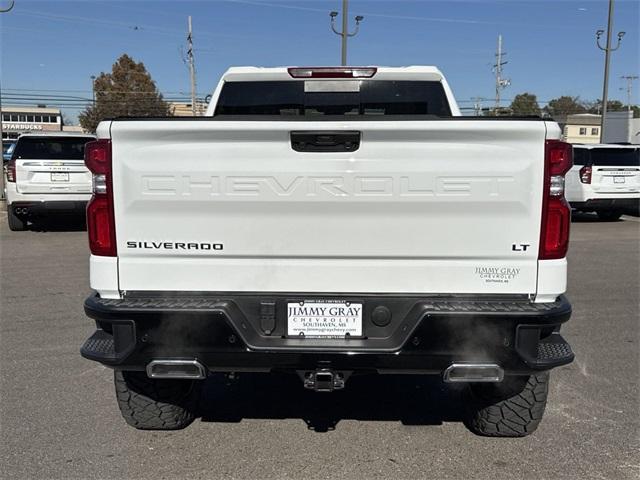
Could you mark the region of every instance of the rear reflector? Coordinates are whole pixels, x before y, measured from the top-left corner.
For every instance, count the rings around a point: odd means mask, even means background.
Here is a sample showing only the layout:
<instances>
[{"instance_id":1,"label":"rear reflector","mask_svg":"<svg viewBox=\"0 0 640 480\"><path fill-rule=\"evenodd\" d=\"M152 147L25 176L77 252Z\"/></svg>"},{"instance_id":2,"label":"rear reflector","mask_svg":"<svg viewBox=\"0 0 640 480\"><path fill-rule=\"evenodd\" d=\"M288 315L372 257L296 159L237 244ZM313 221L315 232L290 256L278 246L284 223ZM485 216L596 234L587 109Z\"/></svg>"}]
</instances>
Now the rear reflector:
<instances>
[{"instance_id":1,"label":"rear reflector","mask_svg":"<svg viewBox=\"0 0 640 480\"><path fill-rule=\"evenodd\" d=\"M101 139L86 144L84 153L86 166L93 173L93 195L87 206L87 226L90 250L93 255L104 256L117 256L113 200L111 166L111 140Z\"/></svg>"},{"instance_id":2,"label":"rear reflector","mask_svg":"<svg viewBox=\"0 0 640 480\"><path fill-rule=\"evenodd\" d=\"M378 68L372 67L293 67L288 69L288 73L294 78L372 78L376 73Z\"/></svg>"},{"instance_id":3,"label":"rear reflector","mask_svg":"<svg viewBox=\"0 0 640 480\"><path fill-rule=\"evenodd\" d=\"M570 144L556 140L547 140L545 148L544 184L542 212L541 235L540 239L539 258L540 260L565 258L568 249L571 212L570 208L564 197L564 175L569 171L573 164L573 152Z\"/></svg>"}]
</instances>

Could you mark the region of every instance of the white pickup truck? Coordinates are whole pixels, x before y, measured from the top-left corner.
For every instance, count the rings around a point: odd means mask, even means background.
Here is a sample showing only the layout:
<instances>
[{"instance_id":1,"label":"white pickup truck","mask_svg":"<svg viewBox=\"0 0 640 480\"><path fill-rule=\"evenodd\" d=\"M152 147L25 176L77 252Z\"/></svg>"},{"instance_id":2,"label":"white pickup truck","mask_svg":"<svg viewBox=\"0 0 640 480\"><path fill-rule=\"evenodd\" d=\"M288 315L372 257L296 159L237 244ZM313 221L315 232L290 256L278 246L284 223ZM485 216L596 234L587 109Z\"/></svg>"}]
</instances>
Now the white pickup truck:
<instances>
[{"instance_id":1,"label":"white pickup truck","mask_svg":"<svg viewBox=\"0 0 640 480\"><path fill-rule=\"evenodd\" d=\"M558 140L561 132L555 123L537 119L462 117L443 74L433 67L230 68L219 82L205 118L121 118L100 123L97 141L87 145L85 160L94 177L94 196L87 207L92 295L85 301L85 311L98 327L81 349L83 356L114 368L118 403L126 422L139 429L178 429L194 420L199 387L210 372L296 372L305 388L327 392L343 388L351 375L369 373L439 375L444 381L468 384L468 427L479 435L525 436L538 426L546 403L549 369L573 361L572 349L559 333L561 324L569 319L572 308L565 297L570 210L564 198L564 174L572 167L572 147Z\"/></svg>"}]
</instances>

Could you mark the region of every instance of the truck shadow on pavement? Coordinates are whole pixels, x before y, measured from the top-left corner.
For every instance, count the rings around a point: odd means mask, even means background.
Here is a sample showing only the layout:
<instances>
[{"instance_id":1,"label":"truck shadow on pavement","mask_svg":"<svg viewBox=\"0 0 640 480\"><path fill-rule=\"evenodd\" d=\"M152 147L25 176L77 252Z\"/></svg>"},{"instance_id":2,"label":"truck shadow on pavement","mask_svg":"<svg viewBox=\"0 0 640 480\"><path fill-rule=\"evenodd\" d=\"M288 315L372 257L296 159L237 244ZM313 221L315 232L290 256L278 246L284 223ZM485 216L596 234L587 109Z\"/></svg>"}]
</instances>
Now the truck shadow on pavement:
<instances>
[{"instance_id":1,"label":"truck shadow on pavement","mask_svg":"<svg viewBox=\"0 0 640 480\"><path fill-rule=\"evenodd\" d=\"M344 390L327 393L318 393L305 390L300 379L296 375L276 374L245 374L240 375L238 380L230 382L222 375L214 375L205 382L200 400L200 415L203 422L239 422L245 419L285 419L298 418L304 421L309 429L318 432L333 431L341 420L376 421L398 421L405 425L440 425L444 422L459 422L463 420L462 388L452 388L441 381L439 377L399 375L365 375L351 377Z\"/></svg>"},{"instance_id":2,"label":"truck shadow on pavement","mask_svg":"<svg viewBox=\"0 0 640 480\"><path fill-rule=\"evenodd\" d=\"M45 218L35 219L27 225L27 230L37 232L75 232L86 231L86 217L83 215L61 215L59 216L52 216Z\"/></svg>"}]
</instances>

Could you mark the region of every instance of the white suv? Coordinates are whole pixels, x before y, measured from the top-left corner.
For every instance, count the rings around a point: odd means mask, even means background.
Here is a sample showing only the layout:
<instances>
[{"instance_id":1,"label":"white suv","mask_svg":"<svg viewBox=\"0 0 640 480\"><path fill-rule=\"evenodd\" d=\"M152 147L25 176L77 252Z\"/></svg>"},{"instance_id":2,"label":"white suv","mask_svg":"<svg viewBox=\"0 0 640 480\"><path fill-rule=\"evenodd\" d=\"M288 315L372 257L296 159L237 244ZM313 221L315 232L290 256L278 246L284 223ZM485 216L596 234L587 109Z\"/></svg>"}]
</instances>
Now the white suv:
<instances>
[{"instance_id":1,"label":"white suv","mask_svg":"<svg viewBox=\"0 0 640 480\"><path fill-rule=\"evenodd\" d=\"M95 140L94 136L85 134L81 135L60 132L55 134L24 134L19 137L7 166L6 177L6 188L7 208L9 228L14 231L25 230L28 221L54 213L83 213L91 194L91 175L84 163L84 147L87 142Z\"/></svg>"},{"instance_id":2,"label":"white suv","mask_svg":"<svg viewBox=\"0 0 640 480\"><path fill-rule=\"evenodd\" d=\"M633 145L599 144L597 145L574 145L574 165L566 176L566 197L573 209L588 212L595 211L601 219L609 221L616 220L620 217L625 209L637 208L640 200L640 146Z\"/></svg>"}]
</instances>

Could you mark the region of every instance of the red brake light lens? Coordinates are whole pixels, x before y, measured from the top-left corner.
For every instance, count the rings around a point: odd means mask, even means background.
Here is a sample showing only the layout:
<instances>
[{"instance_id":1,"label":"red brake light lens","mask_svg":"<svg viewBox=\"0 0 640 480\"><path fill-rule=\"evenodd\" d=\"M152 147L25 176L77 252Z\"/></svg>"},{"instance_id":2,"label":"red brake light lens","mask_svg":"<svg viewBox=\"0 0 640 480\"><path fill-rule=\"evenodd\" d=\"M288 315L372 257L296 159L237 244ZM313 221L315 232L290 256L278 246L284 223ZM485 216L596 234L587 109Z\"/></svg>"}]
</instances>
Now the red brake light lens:
<instances>
[{"instance_id":1,"label":"red brake light lens","mask_svg":"<svg viewBox=\"0 0 640 480\"><path fill-rule=\"evenodd\" d=\"M107 139L100 139L95 141L89 142L85 145L84 156L85 164L90 171L95 174L106 174L109 169L110 171L111 157L111 141Z\"/></svg>"},{"instance_id":2,"label":"red brake light lens","mask_svg":"<svg viewBox=\"0 0 640 480\"><path fill-rule=\"evenodd\" d=\"M571 144L557 140L546 140L546 158L549 175L565 175L573 165L573 152Z\"/></svg>"},{"instance_id":3,"label":"red brake light lens","mask_svg":"<svg viewBox=\"0 0 640 480\"><path fill-rule=\"evenodd\" d=\"M293 67L288 69L288 73L294 78L372 78L376 73L378 68L372 67Z\"/></svg>"},{"instance_id":4,"label":"red brake light lens","mask_svg":"<svg viewBox=\"0 0 640 480\"><path fill-rule=\"evenodd\" d=\"M581 183L586 184L591 184L592 178L592 167L590 166L584 166L579 170L579 175Z\"/></svg>"},{"instance_id":5,"label":"red brake light lens","mask_svg":"<svg viewBox=\"0 0 640 480\"><path fill-rule=\"evenodd\" d=\"M540 244L539 251L539 259L544 260L565 258L568 249L571 218L571 210L564 197L564 176L571 168L573 164L573 152L571 144L555 140L547 140L545 147L544 185Z\"/></svg>"},{"instance_id":6,"label":"red brake light lens","mask_svg":"<svg viewBox=\"0 0 640 480\"><path fill-rule=\"evenodd\" d=\"M117 256L115 227L113 203L111 157L111 141L107 139L101 139L86 144L84 153L85 163L87 167L93 174L94 193L87 206L87 226L90 250L93 255L104 256Z\"/></svg>"}]
</instances>

